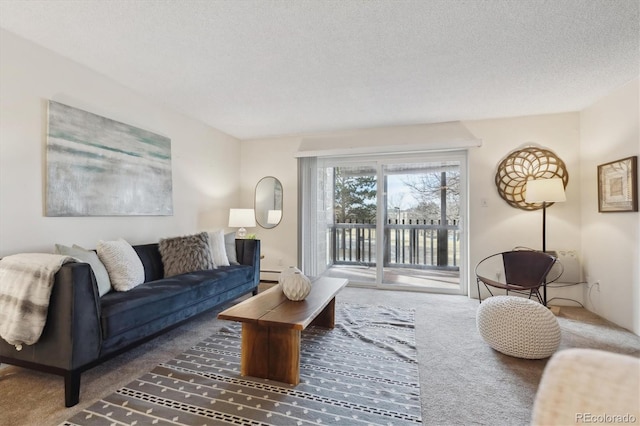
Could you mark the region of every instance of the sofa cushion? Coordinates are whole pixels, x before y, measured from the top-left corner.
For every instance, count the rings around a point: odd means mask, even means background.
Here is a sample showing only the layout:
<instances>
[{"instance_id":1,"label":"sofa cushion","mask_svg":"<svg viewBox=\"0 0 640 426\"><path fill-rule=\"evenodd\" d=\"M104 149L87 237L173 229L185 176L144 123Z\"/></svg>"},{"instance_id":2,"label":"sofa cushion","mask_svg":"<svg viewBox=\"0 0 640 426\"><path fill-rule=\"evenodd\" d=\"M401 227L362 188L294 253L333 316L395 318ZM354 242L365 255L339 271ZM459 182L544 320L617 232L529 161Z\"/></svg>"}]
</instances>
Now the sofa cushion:
<instances>
[{"instance_id":1,"label":"sofa cushion","mask_svg":"<svg viewBox=\"0 0 640 426\"><path fill-rule=\"evenodd\" d=\"M145 283L126 293L113 292L106 295L101 299L101 321L104 340L168 315L173 312L187 308L204 300L218 295L238 286L243 285L252 280L254 271L253 267L244 265L238 265L219 268L214 270L205 270L187 273L155 281Z\"/></svg>"},{"instance_id":2,"label":"sofa cushion","mask_svg":"<svg viewBox=\"0 0 640 426\"><path fill-rule=\"evenodd\" d=\"M109 275L112 287L117 291L127 291L144 282L144 268L140 259L129 243L123 239L119 239L115 241L99 241L97 245L97 254L105 266Z\"/></svg>"},{"instance_id":3,"label":"sofa cushion","mask_svg":"<svg viewBox=\"0 0 640 426\"><path fill-rule=\"evenodd\" d=\"M164 268L157 243L150 243L152 244L136 245L133 247L141 261L143 265L145 273L145 282L158 280L164 278Z\"/></svg>"},{"instance_id":4,"label":"sofa cushion","mask_svg":"<svg viewBox=\"0 0 640 426\"><path fill-rule=\"evenodd\" d=\"M209 235L206 231L200 233L191 235L161 239L159 243L159 249L164 267L164 276L168 277L194 271L213 269L214 265L211 254Z\"/></svg>"}]
</instances>

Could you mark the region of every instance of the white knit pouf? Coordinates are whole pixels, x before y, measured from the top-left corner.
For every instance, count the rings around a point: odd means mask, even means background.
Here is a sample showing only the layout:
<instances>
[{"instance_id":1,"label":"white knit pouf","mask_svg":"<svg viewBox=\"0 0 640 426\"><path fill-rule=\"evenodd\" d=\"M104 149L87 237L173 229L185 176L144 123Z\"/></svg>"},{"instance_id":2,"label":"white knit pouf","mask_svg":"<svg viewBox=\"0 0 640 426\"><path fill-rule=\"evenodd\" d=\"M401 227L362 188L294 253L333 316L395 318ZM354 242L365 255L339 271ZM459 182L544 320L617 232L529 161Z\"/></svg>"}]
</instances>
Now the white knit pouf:
<instances>
[{"instance_id":1,"label":"white knit pouf","mask_svg":"<svg viewBox=\"0 0 640 426\"><path fill-rule=\"evenodd\" d=\"M504 354L519 358L534 359L546 358L552 355L559 347L561 336L559 324L553 313L547 308L539 303L522 297L506 296L495 296L485 299L479 306L476 319L478 331L484 340L494 349Z\"/></svg>"}]
</instances>

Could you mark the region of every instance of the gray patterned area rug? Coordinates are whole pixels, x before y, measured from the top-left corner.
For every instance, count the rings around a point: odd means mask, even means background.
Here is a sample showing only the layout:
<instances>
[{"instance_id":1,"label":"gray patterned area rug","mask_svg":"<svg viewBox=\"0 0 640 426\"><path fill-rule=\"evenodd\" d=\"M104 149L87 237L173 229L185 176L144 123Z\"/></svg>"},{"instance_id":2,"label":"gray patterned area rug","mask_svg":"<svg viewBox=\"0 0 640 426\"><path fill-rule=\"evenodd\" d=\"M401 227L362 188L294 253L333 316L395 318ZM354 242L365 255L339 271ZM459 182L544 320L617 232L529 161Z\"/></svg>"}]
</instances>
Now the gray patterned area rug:
<instances>
[{"instance_id":1,"label":"gray patterned area rug","mask_svg":"<svg viewBox=\"0 0 640 426\"><path fill-rule=\"evenodd\" d=\"M240 324L232 323L169 362L162 363L146 374L67 420L64 425L293 425L404 425L421 423L418 373L416 358L413 310L383 307L338 304L336 311L336 328L332 330L310 327L302 333L300 383L296 387L272 381L240 376Z\"/></svg>"}]
</instances>

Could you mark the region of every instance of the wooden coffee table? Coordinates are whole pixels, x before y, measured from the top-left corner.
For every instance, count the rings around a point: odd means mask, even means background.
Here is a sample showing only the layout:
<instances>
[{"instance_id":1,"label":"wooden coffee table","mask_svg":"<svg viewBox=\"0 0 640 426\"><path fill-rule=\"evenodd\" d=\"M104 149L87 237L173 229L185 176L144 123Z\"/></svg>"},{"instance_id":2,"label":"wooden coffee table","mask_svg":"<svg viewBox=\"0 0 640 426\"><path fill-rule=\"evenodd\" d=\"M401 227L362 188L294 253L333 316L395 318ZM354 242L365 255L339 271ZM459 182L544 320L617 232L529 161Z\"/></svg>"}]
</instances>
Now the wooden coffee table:
<instances>
[{"instance_id":1,"label":"wooden coffee table","mask_svg":"<svg viewBox=\"0 0 640 426\"><path fill-rule=\"evenodd\" d=\"M300 378L300 332L310 325L333 328L335 323L335 295L348 284L348 280L322 277L313 282L311 292L304 301L291 301L283 294L281 287L277 285L218 314L218 318L222 319L242 322L241 361L241 375L263 378L298 385Z\"/></svg>"}]
</instances>

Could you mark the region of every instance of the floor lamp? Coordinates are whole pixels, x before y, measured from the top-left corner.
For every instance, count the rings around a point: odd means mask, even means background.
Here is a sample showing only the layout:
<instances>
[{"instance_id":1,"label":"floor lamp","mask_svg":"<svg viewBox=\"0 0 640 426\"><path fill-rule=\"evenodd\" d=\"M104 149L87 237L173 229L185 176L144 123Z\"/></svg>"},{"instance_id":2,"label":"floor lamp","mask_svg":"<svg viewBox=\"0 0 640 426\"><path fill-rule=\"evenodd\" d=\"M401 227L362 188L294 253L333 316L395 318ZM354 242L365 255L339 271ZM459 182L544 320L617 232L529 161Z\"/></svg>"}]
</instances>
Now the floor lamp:
<instances>
[{"instance_id":1,"label":"floor lamp","mask_svg":"<svg viewBox=\"0 0 640 426\"><path fill-rule=\"evenodd\" d=\"M525 189L525 203L542 203L543 212L542 227L542 251L546 253L546 208L548 203L558 202L562 202L566 201L563 180L560 178L552 178L548 179L532 179L528 180ZM546 280L543 289L543 298L545 307L547 303L546 288Z\"/></svg>"},{"instance_id":2,"label":"floor lamp","mask_svg":"<svg viewBox=\"0 0 640 426\"><path fill-rule=\"evenodd\" d=\"M553 178L549 179L528 180L525 188L525 203L542 203L543 209L542 242L542 252L546 251L546 208L548 203L558 202L562 202L566 201L566 197L564 189L563 180L560 178Z\"/></svg>"}]
</instances>

